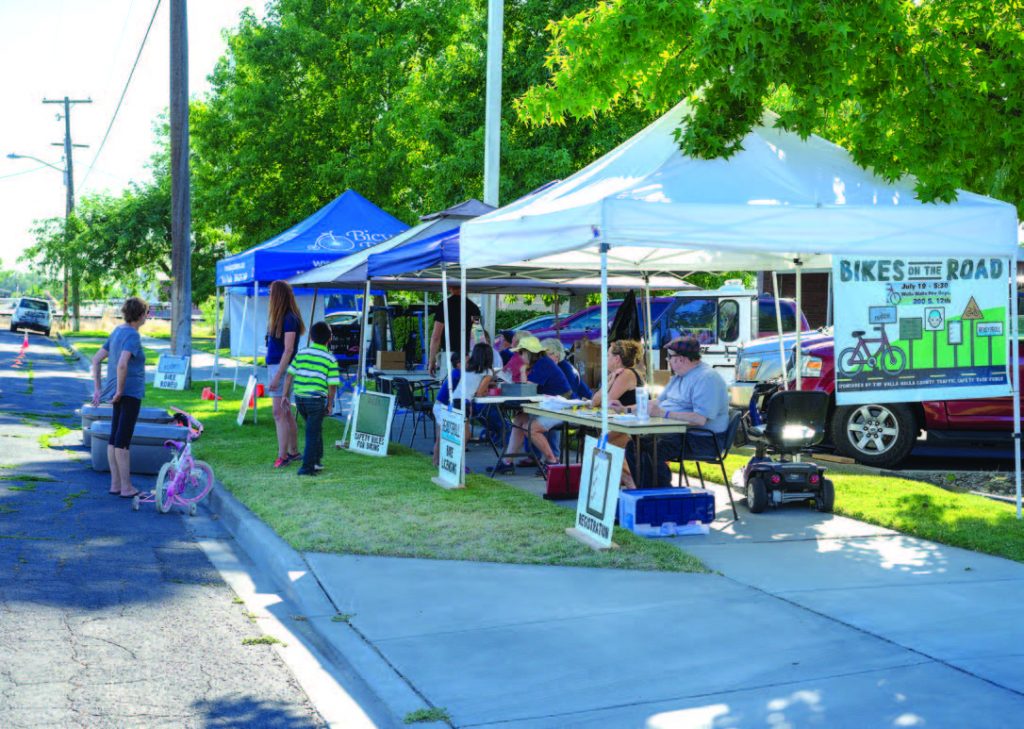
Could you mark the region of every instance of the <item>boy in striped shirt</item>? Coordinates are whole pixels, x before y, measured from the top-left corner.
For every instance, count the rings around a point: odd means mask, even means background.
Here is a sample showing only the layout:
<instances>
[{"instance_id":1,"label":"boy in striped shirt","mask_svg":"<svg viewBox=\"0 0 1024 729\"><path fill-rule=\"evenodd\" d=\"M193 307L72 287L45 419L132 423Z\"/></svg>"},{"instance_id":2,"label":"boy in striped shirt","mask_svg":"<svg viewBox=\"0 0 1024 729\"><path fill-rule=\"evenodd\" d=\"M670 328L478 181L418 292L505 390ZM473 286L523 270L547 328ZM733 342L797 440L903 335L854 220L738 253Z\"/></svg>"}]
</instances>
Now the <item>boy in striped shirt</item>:
<instances>
[{"instance_id":1,"label":"boy in striped shirt","mask_svg":"<svg viewBox=\"0 0 1024 729\"><path fill-rule=\"evenodd\" d=\"M331 340L331 331L329 325L321 321L314 324L310 331L311 345L298 352L287 369L286 393L293 385L297 407L305 422L305 446L302 465L296 474L303 476L313 476L322 470L323 445L322 424L328 409L328 404L333 402L336 388L341 383L337 363L327 346Z\"/></svg>"}]
</instances>

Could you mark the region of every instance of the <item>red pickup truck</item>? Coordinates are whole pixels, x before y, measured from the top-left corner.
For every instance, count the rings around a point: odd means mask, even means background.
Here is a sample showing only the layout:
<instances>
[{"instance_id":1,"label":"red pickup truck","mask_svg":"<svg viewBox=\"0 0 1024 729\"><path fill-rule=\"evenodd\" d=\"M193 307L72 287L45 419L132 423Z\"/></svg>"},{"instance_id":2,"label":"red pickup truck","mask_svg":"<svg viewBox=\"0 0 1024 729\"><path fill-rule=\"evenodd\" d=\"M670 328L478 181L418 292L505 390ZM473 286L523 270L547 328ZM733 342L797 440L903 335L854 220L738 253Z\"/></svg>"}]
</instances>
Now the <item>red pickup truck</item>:
<instances>
[{"instance_id":1,"label":"red pickup truck","mask_svg":"<svg viewBox=\"0 0 1024 729\"><path fill-rule=\"evenodd\" d=\"M910 454L922 431L926 432L929 445L956 444L1012 444L1013 416L1012 397L1001 398L856 405L836 407L834 396L835 379L833 339L830 329L805 334L801 340L802 358L802 389L826 391L831 399L828 427L829 436L839 453L867 465L893 468ZM754 383L780 376L778 337L772 337L747 343L738 354L732 404L740 406L745 404ZM794 336L788 335L784 340L792 376Z\"/></svg>"}]
</instances>

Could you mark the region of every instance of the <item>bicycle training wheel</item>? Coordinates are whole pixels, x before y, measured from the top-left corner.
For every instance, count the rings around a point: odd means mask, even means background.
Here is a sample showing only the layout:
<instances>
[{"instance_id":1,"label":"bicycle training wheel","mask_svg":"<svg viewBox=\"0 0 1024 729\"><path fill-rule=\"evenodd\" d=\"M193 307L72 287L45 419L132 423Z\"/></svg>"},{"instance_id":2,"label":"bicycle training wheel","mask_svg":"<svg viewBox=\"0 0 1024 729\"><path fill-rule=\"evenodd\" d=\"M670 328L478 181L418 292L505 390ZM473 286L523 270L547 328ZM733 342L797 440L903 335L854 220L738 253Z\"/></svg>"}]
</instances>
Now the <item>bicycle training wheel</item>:
<instances>
[{"instance_id":1,"label":"bicycle training wheel","mask_svg":"<svg viewBox=\"0 0 1024 729\"><path fill-rule=\"evenodd\" d=\"M170 491L178 473L172 462L164 463L159 472L155 489L154 488L155 504L158 512L163 513L169 512L171 506L172 496Z\"/></svg>"},{"instance_id":2,"label":"bicycle training wheel","mask_svg":"<svg viewBox=\"0 0 1024 729\"><path fill-rule=\"evenodd\" d=\"M198 503L208 494L212 487L214 479L212 468L204 461L196 460L193 466L184 481L183 490L180 495L181 500L190 504Z\"/></svg>"}]
</instances>

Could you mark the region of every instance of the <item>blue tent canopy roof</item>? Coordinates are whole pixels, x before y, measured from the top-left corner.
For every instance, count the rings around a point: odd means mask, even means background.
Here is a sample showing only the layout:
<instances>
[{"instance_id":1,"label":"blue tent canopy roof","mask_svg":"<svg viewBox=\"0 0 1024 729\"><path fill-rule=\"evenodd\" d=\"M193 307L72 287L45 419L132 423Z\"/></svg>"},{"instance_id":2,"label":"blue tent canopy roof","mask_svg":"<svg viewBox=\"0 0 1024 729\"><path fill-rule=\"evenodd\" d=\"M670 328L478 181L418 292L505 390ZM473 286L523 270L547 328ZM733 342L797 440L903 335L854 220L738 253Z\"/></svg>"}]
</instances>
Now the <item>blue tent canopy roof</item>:
<instances>
[{"instance_id":1,"label":"blue tent canopy roof","mask_svg":"<svg viewBox=\"0 0 1024 729\"><path fill-rule=\"evenodd\" d=\"M263 282L289 278L307 270L321 266L385 240L407 229L406 225L352 190L348 190L309 217L269 240L248 250L217 262L217 286L223 286L247 284L256 281Z\"/></svg>"},{"instance_id":2,"label":"blue tent canopy roof","mask_svg":"<svg viewBox=\"0 0 1024 729\"><path fill-rule=\"evenodd\" d=\"M381 253L370 255L367 260L367 275L371 278L382 276L396 276L423 271L443 263L458 265L459 259L459 230L449 231L418 241L397 247Z\"/></svg>"}]
</instances>

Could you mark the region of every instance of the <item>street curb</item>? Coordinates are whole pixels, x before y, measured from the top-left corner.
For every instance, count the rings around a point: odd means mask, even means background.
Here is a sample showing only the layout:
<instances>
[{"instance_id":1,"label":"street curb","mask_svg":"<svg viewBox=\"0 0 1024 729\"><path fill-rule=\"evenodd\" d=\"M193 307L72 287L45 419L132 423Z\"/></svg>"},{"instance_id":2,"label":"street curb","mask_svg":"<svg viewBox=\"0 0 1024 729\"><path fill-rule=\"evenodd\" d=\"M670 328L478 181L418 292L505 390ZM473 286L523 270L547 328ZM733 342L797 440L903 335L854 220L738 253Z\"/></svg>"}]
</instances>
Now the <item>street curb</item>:
<instances>
[{"instance_id":1,"label":"street curb","mask_svg":"<svg viewBox=\"0 0 1024 729\"><path fill-rule=\"evenodd\" d=\"M361 679L367 688L391 714L395 726L402 726L406 715L414 711L433 708L386 660L373 645L346 622L334 622L339 612L317 579L312 569L302 556L218 482L207 498L208 507L219 516L222 524L252 561L265 567L280 593L300 610L312 630L307 633L316 648L337 667ZM417 723L425 729L441 729L449 725L443 722Z\"/></svg>"}]
</instances>

